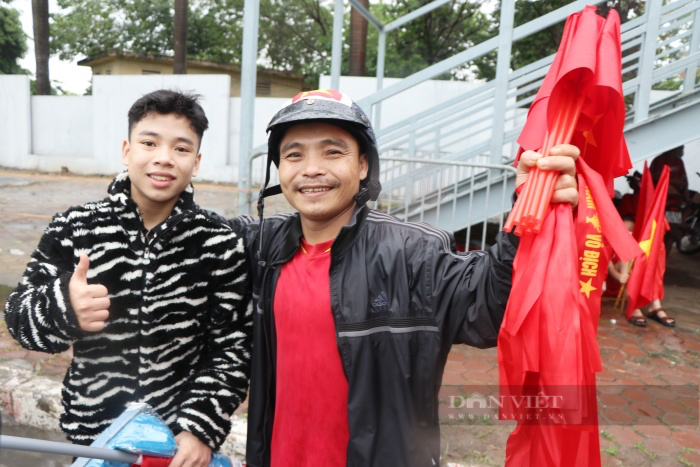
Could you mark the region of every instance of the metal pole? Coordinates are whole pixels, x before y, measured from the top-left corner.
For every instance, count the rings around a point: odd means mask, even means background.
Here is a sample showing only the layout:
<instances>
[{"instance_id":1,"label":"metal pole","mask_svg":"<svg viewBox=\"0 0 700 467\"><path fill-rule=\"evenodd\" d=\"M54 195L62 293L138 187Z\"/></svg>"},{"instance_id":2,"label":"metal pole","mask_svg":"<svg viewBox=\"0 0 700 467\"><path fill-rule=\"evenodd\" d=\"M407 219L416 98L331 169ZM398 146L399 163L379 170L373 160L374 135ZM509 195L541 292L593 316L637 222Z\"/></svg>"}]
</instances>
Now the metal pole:
<instances>
[{"instance_id":1,"label":"metal pole","mask_svg":"<svg viewBox=\"0 0 700 467\"><path fill-rule=\"evenodd\" d=\"M0 435L0 449L4 449L37 452L87 458L90 459L99 459L134 464L139 462L139 456L135 454L112 449L78 445L67 443L28 438Z\"/></svg>"},{"instance_id":2,"label":"metal pole","mask_svg":"<svg viewBox=\"0 0 700 467\"><path fill-rule=\"evenodd\" d=\"M688 56L689 55L697 52L700 45L700 10L696 10L693 14L693 23L692 32L689 44ZM684 80L683 87L683 93L689 93L694 89L696 80L697 66L697 62L695 62L688 66Z\"/></svg>"},{"instance_id":3,"label":"metal pole","mask_svg":"<svg viewBox=\"0 0 700 467\"><path fill-rule=\"evenodd\" d=\"M650 95L652 86L654 66L656 56L658 33L661 14L662 2L658 1L647 1L645 7L647 10L647 16L646 29L638 74L640 81L634 114L634 122L637 123L646 120L649 114Z\"/></svg>"},{"instance_id":4,"label":"metal pole","mask_svg":"<svg viewBox=\"0 0 700 467\"><path fill-rule=\"evenodd\" d=\"M494 164L498 164L502 162L502 156L505 122L505 113L509 81L510 64L514 22L515 0L506 0L502 2L499 33L499 43L497 65L495 83L495 98L493 112L493 118L490 162Z\"/></svg>"},{"instance_id":5,"label":"metal pole","mask_svg":"<svg viewBox=\"0 0 700 467\"><path fill-rule=\"evenodd\" d=\"M343 27L344 7L343 0L336 0L335 3L333 29L333 35L331 65L331 88L335 89L339 89L339 81L341 72L342 54Z\"/></svg>"},{"instance_id":6,"label":"metal pole","mask_svg":"<svg viewBox=\"0 0 700 467\"><path fill-rule=\"evenodd\" d=\"M244 7L244 21L243 44L241 67L241 115L240 128L239 165L238 215L249 214L249 202L251 183L249 164L253 144L254 118L256 87L258 40L259 0L245 0Z\"/></svg>"},{"instance_id":7,"label":"metal pole","mask_svg":"<svg viewBox=\"0 0 700 467\"><path fill-rule=\"evenodd\" d=\"M381 90L383 86L383 80L385 72L386 40L386 33L382 28L378 32L378 44L377 63L376 86L377 91ZM381 111L381 100L374 105L374 118L373 125L375 132L380 129Z\"/></svg>"}]
</instances>

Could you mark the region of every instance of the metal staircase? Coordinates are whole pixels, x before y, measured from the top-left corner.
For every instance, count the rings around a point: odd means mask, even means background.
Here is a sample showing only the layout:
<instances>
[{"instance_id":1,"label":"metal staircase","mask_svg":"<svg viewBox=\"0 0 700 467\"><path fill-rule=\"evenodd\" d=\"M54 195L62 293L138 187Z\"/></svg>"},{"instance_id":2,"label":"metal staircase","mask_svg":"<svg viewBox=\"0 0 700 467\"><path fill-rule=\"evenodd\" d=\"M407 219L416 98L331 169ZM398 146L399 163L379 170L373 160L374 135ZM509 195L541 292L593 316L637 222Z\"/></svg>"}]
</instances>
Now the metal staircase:
<instances>
[{"instance_id":1,"label":"metal staircase","mask_svg":"<svg viewBox=\"0 0 700 467\"><path fill-rule=\"evenodd\" d=\"M514 71L510 71L510 55L513 42L564 21L568 15L581 10L588 4L601 4L603 0L579 0L524 25L513 27L514 0L502 1L499 36L490 39L387 87L383 87L384 37L402 24L445 4L446 0L437 0L387 25L383 25L355 0L350 0L352 7L358 9L379 32L377 91L358 102L372 118L380 147L383 192L377 207L407 220L424 221L453 232L466 228L468 239L470 226L490 219L502 221L503 213L509 209L514 177L512 161L517 149L516 140L523 126L528 109L553 59L551 55ZM623 90L629 105L625 133L633 163L700 137L694 122L700 121L700 87L696 76L700 57L700 0L647 0L643 15L622 24ZM382 109L414 87L492 52L499 53L495 80L481 83L469 90L388 126L382 126ZM342 31L343 0L336 0L336 11L331 83L333 87L339 87ZM671 79L679 83L678 89L657 100L652 90ZM243 148L249 154L264 152L264 148Z\"/></svg>"}]
</instances>

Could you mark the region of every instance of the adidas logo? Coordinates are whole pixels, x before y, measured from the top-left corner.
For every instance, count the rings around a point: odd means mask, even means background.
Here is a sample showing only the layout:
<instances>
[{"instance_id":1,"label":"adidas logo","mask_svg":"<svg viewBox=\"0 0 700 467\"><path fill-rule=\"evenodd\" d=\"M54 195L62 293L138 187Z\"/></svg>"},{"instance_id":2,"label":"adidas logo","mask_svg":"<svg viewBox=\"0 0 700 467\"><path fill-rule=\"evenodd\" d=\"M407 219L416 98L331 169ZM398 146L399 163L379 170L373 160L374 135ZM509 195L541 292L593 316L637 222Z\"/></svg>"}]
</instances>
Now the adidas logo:
<instances>
[{"instance_id":1,"label":"adidas logo","mask_svg":"<svg viewBox=\"0 0 700 467\"><path fill-rule=\"evenodd\" d=\"M376 311L384 311L388 310L389 306L388 296L387 296L386 292L382 291L375 299L372 303L372 308Z\"/></svg>"}]
</instances>

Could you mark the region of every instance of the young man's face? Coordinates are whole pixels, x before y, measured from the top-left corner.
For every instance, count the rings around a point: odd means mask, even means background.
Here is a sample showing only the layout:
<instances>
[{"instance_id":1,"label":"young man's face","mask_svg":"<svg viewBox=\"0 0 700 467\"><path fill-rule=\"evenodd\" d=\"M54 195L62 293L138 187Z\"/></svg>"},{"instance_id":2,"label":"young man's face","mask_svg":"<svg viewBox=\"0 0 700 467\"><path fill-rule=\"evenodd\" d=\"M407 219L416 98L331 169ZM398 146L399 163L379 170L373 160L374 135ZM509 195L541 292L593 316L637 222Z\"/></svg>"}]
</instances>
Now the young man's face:
<instances>
[{"instance_id":1,"label":"young man's face","mask_svg":"<svg viewBox=\"0 0 700 467\"><path fill-rule=\"evenodd\" d=\"M187 119L174 114L160 114L152 112L148 114L132 128L129 140L124 140L122 148L122 162L127 166L131 183L131 197L141 209L147 206L152 209L172 210L179 196L198 172L201 156L198 152L199 138Z\"/></svg>"},{"instance_id":2,"label":"young man's face","mask_svg":"<svg viewBox=\"0 0 700 467\"><path fill-rule=\"evenodd\" d=\"M320 122L310 122L295 125L288 129L281 141L280 146L279 179L283 193L288 201L300 214L303 220L323 223L332 222L353 212L354 204L353 197L359 192L359 182L367 176L368 168L366 156L359 153L359 147L354 137L346 131L334 125Z\"/></svg>"}]
</instances>

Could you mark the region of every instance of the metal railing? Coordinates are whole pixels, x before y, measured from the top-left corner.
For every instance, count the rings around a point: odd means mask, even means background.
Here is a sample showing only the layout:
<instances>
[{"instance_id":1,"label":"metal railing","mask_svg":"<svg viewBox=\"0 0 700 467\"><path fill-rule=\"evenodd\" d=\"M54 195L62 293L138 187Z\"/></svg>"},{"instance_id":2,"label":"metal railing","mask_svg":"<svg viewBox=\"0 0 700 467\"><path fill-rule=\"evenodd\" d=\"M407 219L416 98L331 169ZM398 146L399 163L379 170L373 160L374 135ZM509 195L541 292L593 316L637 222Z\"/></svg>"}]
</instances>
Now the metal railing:
<instances>
[{"instance_id":1,"label":"metal railing","mask_svg":"<svg viewBox=\"0 0 700 467\"><path fill-rule=\"evenodd\" d=\"M382 191L378 200L370 205L375 208L404 220L429 223L455 233L458 243L473 248L484 249L495 232L500 231L505 221L505 214L511 209L511 197L516 169L510 165L411 158L382 156L380 160L380 180L382 184ZM264 180L266 152L257 152L251 160L250 170L256 180ZM411 183L397 183L403 172L428 169L434 169L432 178L423 177ZM266 214L286 212L291 208L285 203L270 197L266 202ZM273 164L270 176L270 187L279 183L278 174ZM488 215L489 211L496 211L497 215ZM478 206L473 202L478 199Z\"/></svg>"},{"instance_id":2,"label":"metal railing","mask_svg":"<svg viewBox=\"0 0 700 467\"><path fill-rule=\"evenodd\" d=\"M402 219L428 223L454 233L456 238L468 249L484 249L487 243L492 243L493 235L502 229L506 214L511 208L511 196L506 194L513 192L513 180L516 170L512 165L438 160L423 158L392 157L382 156L380 160L382 191L375 208ZM408 183L402 182L405 172L423 171L430 168L431 176L418 178ZM498 213L492 216L489 212Z\"/></svg>"},{"instance_id":3,"label":"metal railing","mask_svg":"<svg viewBox=\"0 0 700 467\"><path fill-rule=\"evenodd\" d=\"M524 124L528 109L554 57L550 55L516 70L511 70L511 47L517 47L517 41L565 21L570 14L580 11L588 4L600 4L604 0L578 0L526 24L514 27L514 0L502 1L499 36L483 42L388 86L383 87L383 61L386 35L399 26L443 5L445 1L438 0L384 26L355 0L350 0L351 6L362 13L379 32L379 48L376 79L377 91L358 102L372 118L379 145L380 157L393 165L382 164L384 199L389 186L394 199L402 198L404 216L412 220L431 219L453 186L463 163L482 167L464 177L477 177L476 187L488 181L496 191L502 185L500 177L508 178L506 172L498 175L486 165L510 164L517 150L516 140ZM697 65L700 60L700 0L675 0L664 4L659 0L645 2L643 15L622 23L623 89L628 105L628 128L658 119L673 111L673 105L664 105L675 98L698 99ZM495 80L477 83L469 90L384 127L381 108L418 85L494 52L499 53ZM336 0L336 8L331 81L334 87L340 87L340 55L345 2ZM652 102L652 89L676 81L678 87L664 101ZM461 204L474 204L468 192L470 184L463 180L459 190L450 196L462 198ZM453 164L452 174L446 174L443 163ZM669 148L677 145L670 135L657 135L669 139ZM265 151L264 146L251 150L249 154ZM484 218L495 216L499 212L485 212ZM393 202L378 205L391 210ZM413 159L422 159L423 165L416 163ZM248 160L253 166L256 158ZM455 229L468 226L453 225ZM508 192L501 197L509 198Z\"/></svg>"}]
</instances>

